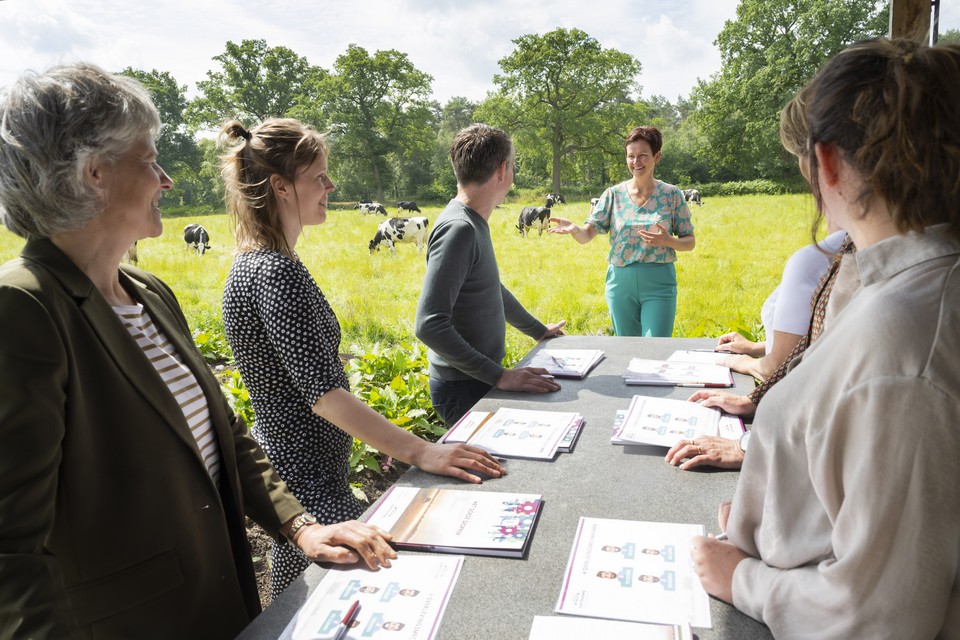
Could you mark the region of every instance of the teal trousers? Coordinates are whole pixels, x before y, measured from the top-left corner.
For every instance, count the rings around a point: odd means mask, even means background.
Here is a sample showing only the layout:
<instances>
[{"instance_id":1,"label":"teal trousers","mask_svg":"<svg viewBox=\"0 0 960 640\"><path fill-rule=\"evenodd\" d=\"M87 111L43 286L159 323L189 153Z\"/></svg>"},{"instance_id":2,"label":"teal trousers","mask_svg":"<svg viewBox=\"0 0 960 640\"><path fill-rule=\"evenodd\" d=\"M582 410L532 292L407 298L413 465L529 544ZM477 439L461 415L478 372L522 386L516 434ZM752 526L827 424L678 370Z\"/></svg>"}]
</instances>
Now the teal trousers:
<instances>
[{"instance_id":1,"label":"teal trousers","mask_svg":"<svg viewBox=\"0 0 960 640\"><path fill-rule=\"evenodd\" d=\"M676 269L674 263L634 263L621 267L608 265L605 294L615 335L622 336L671 337L676 313L677 289Z\"/></svg>"}]
</instances>

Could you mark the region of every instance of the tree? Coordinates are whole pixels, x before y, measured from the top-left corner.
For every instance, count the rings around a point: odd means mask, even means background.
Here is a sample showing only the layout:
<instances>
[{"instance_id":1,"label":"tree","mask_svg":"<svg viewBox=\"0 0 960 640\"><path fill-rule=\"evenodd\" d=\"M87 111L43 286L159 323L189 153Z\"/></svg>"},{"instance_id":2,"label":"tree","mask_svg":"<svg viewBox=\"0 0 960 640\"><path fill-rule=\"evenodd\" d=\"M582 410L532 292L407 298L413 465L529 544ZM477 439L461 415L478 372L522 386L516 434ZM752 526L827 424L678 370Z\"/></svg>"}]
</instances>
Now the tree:
<instances>
[{"instance_id":1,"label":"tree","mask_svg":"<svg viewBox=\"0 0 960 640\"><path fill-rule=\"evenodd\" d=\"M937 43L948 44L960 44L960 30L956 29L950 29L940 34L939 33Z\"/></svg>"},{"instance_id":2,"label":"tree","mask_svg":"<svg viewBox=\"0 0 960 640\"><path fill-rule=\"evenodd\" d=\"M483 117L514 132L519 155L530 165L531 160L544 154L542 141L550 141L546 153L550 166L550 178L553 192L560 193L565 158L579 152L591 152L620 145L630 124L638 122L643 109L633 98L640 90L636 81L641 69L640 63L630 55L613 49L603 49L598 41L579 29L558 28L543 35L524 35L513 41L516 45L515 51L498 62L503 73L493 76L499 92L489 97L480 108Z\"/></svg>"},{"instance_id":3,"label":"tree","mask_svg":"<svg viewBox=\"0 0 960 640\"><path fill-rule=\"evenodd\" d=\"M884 34L887 28L887 4L871 0L742 0L737 9L737 19L727 22L715 41L722 55L722 69L707 82L702 82L693 92L693 99L701 104L695 116L701 129L710 141L707 150L718 177L726 170L741 178L769 177L774 178L794 176L797 172L796 163L780 146L778 132L779 115L783 106L814 74L824 61L855 41Z\"/></svg>"},{"instance_id":4,"label":"tree","mask_svg":"<svg viewBox=\"0 0 960 640\"><path fill-rule=\"evenodd\" d=\"M200 96L190 103L187 116L195 127L217 128L227 120L237 119L249 127L269 117L287 116L295 109L304 109L318 97L316 93L320 82L326 73L323 69L309 65L307 60L286 47L268 47L264 40L243 40L239 45L230 41L226 43L225 52L212 59L220 63L222 71L207 71L207 79L197 83Z\"/></svg>"},{"instance_id":5,"label":"tree","mask_svg":"<svg viewBox=\"0 0 960 640\"><path fill-rule=\"evenodd\" d=\"M161 121L161 126L156 142L159 162L174 181L174 188L162 194L164 201L179 204L194 204L199 202L188 195L191 189L185 189L185 181L196 175L201 166L202 154L191 132L188 128L184 114L187 106L186 85L179 85L169 72L160 72L155 69L148 72L127 67L119 73L138 80L146 88L158 110Z\"/></svg>"},{"instance_id":6,"label":"tree","mask_svg":"<svg viewBox=\"0 0 960 640\"><path fill-rule=\"evenodd\" d=\"M386 184L397 184L391 179L406 164L415 160L426 162L431 152L434 135L432 127L433 113L429 100L432 77L416 69L406 54L394 50L378 51L371 55L361 47L351 44L345 53L338 57L334 65L334 72L322 81L323 111L330 127L338 165L333 168L342 180L347 174L352 180L344 180L344 192L366 195L372 192L377 200L383 200Z\"/></svg>"}]
</instances>

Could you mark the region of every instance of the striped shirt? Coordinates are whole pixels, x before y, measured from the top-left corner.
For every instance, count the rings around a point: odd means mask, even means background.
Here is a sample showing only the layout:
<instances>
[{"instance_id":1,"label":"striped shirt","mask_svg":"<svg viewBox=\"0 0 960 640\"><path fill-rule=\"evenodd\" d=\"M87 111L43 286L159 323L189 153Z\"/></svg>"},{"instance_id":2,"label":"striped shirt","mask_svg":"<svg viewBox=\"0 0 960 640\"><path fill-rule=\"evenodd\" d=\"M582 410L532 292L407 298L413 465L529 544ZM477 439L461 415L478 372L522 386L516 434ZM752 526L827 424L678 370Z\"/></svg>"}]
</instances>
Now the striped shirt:
<instances>
[{"instance_id":1,"label":"striped shirt","mask_svg":"<svg viewBox=\"0 0 960 640\"><path fill-rule=\"evenodd\" d=\"M156 326L141 304L112 307L118 316L176 399L190 428L204 463L214 483L218 484L220 464L220 452L210 419L209 409L206 398L194 375L178 355L174 346Z\"/></svg>"}]
</instances>

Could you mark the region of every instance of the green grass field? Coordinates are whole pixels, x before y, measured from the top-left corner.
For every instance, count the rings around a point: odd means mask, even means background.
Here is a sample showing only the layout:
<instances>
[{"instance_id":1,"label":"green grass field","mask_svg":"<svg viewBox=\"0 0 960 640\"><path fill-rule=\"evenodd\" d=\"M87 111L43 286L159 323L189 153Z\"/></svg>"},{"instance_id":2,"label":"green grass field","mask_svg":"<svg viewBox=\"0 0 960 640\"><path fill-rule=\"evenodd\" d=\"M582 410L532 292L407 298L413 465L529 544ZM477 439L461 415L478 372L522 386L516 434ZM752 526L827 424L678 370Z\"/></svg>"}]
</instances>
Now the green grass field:
<instances>
[{"instance_id":1,"label":"green grass field","mask_svg":"<svg viewBox=\"0 0 960 640\"><path fill-rule=\"evenodd\" d=\"M675 335L689 337L714 336L729 330L758 331L761 303L778 282L785 262L791 253L810 240L809 227L814 213L812 197L802 195L710 197L702 207L692 206L697 245L693 252L678 254L679 299ZM384 249L370 256L367 246L383 216L361 215L354 209L332 210L325 225L308 229L296 249L331 303L343 327L343 347L412 341L415 309L424 273L424 258L411 244L398 245L396 257ZM608 244L605 235L584 246L567 237L550 235L521 237L514 226L521 208L532 202L507 202L493 213L491 226L503 282L530 311L546 323L566 319L570 334L597 334L611 331L603 294ZM164 279L176 291L191 326L211 326L219 321L221 291L232 260L233 244L226 215L185 216L166 218L164 236L139 242L140 266ZM212 248L204 257L187 250L182 238L182 228L190 222L200 222L210 231ZM508 338L508 359L517 360L534 345L530 339L511 329ZM0 262L18 254L23 240L0 228ZM554 214L582 223L590 206L584 201L554 207ZM442 207L420 207L433 223Z\"/></svg>"}]
</instances>

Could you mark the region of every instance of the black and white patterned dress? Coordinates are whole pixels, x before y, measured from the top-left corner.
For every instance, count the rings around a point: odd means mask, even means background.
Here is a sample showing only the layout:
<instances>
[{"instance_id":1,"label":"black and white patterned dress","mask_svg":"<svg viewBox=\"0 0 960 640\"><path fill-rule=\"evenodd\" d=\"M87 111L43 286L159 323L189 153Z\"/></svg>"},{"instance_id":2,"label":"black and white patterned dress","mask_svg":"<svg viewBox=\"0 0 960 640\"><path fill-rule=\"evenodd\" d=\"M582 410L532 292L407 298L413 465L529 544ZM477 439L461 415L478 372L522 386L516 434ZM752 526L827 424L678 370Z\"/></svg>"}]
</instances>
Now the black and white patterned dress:
<instances>
[{"instance_id":1,"label":"black and white patterned dress","mask_svg":"<svg viewBox=\"0 0 960 640\"><path fill-rule=\"evenodd\" d=\"M274 251L258 250L236 255L223 294L223 320L229 342L257 416L252 432L274 464L279 474L308 511L327 524L358 518L364 510L349 488L348 475L352 437L312 411L312 407L323 394L334 388L350 389L339 354L341 335L339 321L305 265ZM271 593L276 598L310 563L294 546L285 541L274 544Z\"/></svg>"}]
</instances>

